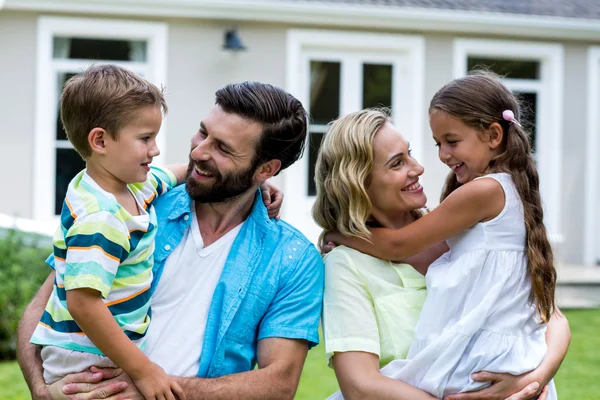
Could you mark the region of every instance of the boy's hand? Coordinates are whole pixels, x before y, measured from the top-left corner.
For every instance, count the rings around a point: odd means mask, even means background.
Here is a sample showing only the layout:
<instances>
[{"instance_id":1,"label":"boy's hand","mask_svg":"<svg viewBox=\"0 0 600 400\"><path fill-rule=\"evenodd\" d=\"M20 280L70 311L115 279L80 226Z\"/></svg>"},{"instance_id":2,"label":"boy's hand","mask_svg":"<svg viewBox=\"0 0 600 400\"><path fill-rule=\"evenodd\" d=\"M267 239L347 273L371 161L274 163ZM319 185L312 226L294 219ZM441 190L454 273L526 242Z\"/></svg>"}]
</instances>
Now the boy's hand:
<instances>
[{"instance_id":1,"label":"boy's hand","mask_svg":"<svg viewBox=\"0 0 600 400\"><path fill-rule=\"evenodd\" d=\"M260 187L261 189L263 201L268 211L269 218L280 219L280 212L283 201L283 192L266 180Z\"/></svg>"},{"instance_id":2,"label":"boy's hand","mask_svg":"<svg viewBox=\"0 0 600 400\"><path fill-rule=\"evenodd\" d=\"M147 367L141 372L140 377L136 379L132 379L134 383L146 400L164 399L167 400L185 400L185 395L179 384L167 375L161 367L154 363L149 363Z\"/></svg>"}]
</instances>

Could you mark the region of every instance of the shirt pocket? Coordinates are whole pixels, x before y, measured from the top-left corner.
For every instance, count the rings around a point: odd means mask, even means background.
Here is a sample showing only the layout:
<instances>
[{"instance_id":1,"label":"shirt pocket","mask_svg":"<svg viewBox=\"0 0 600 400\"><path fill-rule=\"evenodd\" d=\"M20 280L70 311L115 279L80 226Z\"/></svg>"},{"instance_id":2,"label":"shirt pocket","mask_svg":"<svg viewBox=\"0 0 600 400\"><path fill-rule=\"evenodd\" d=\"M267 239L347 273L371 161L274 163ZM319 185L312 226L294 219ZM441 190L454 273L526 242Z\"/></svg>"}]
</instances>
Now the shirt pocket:
<instances>
[{"instance_id":1,"label":"shirt pocket","mask_svg":"<svg viewBox=\"0 0 600 400\"><path fill-rule=\"evenodd\" d=\"M381 346L381 352L380 356L381 360L404 359L406 355L414 337L414 330L420 315L427 292L423 289L411 289L379 297L374 299L374 303L380 338Z\"/></svg>"}]
</instances>

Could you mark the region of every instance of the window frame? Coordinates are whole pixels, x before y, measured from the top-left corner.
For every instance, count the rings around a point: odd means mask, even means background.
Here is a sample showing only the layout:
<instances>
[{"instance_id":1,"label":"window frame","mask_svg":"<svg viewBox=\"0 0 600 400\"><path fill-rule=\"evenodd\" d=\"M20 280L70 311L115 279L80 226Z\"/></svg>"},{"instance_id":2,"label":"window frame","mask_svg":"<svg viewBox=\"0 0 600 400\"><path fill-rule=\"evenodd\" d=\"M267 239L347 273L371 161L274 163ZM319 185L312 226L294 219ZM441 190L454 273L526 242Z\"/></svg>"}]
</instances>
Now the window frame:
<instances>
[{"instance_id":1,"label":"window frame","mask_svg":"<svg viewBox=\"0 0 600 400\"><path fill-rule=\"evenodd\" d=\"M515 60L528 60L540 62L540 71L539 84L530 80L505 78L505 83L511 90L537 93L537 103L536 118L537 122L536 160L540 174L540 190L544 204L545 222L552 243L556 245L565 241L561 231L561 197L562 163L561 145L563 138L563 83L564 53L563 46L555 43L505 40L456 38L453 44L453 74L456 79L467 74L467 60L469 56L493 57ZM542 135L549 140L538 140Z\"/></svg>"},{"instance_id":2,"label":"window frame","mask_svg":"<svg viewBox=\"0 0 600 400\"><path fill-rule=\"evenodd\" d=\"M34 128L32 195L33 217L39 221L57 221L59 217L54 214L54 204L56 176L56 149L65 145L57 143L55 128L56 124L56 100L59 96L56 86L56 73L63 71L82 70L93 64L112 63L144 72L145 77L158 86L166 85L168 27L167 23L126 20L41 16L37 20L37 43L35 119ZM147 63L94 60L54 60L53 55L53 40L55 36L79 37L103 39L141 40L147 41ZM161 150L161 155L155 159L159 164L165 159L166 141L166 122L164 120L156 142Z\"/></svg>"},{"instance_id":3,"label":"window frame","mask_svg":"<svg viewBox=\"0 0 600 400\"><path fill-rule=\"evenodd\" d=\"M392 118L399 129L411 143L414 157L421 160L424 149L424 122L425 110L424 101L425 41L422 35L387 34L372 33L368 32L290 29L287 34L286 77L286 89L300 100L309 110L309 86L310 61L337 61L342 63L340 95L340 113L362 109L362 87L357 80L362 73L361 62L393 65ZM308 151L306 147L303 157L283 172L283 189L289 201L283 205L283 216L302 231L310 239L315 242L320 231L313 221L310 211L316 197L308 195ZM404 68L398 68L397 62L407 59L400 64ZM344 69L344 62L353 67Z\"/></svg>"}]
</instances>

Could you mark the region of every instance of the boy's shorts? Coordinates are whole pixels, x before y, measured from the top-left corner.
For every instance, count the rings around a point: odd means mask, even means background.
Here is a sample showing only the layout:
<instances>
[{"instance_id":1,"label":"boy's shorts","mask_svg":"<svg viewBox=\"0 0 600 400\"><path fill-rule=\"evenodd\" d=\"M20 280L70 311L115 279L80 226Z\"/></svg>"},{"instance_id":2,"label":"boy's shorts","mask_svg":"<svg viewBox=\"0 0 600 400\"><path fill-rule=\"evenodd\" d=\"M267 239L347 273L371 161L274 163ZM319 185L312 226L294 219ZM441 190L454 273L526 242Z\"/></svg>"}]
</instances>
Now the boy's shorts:
<instances>
[{"instance_id":1,"label":"boy's shorts","mask_svg":"<svg viewBox=\"0 0 600 400\"><path fill-rule=\"evenodd\" d=\"M44 346L41 351L41 356L43 361L44 377L46 384L51 384L70 374L82 372L89 369L92 365L101 368L115 368L117 367L108 357L101 355L70 350L55 346Z\"/></svg>"}]
</instances>

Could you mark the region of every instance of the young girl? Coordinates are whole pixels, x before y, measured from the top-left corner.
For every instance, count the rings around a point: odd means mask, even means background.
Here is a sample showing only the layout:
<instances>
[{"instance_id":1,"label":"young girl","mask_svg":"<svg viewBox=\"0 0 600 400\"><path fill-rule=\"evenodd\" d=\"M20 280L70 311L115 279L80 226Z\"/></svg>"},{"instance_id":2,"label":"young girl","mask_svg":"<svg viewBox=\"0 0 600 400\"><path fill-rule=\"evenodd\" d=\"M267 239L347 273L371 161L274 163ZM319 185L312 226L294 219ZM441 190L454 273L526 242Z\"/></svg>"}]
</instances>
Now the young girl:
<instances>
[{"instance_id":1,"label":"young girl","mask_svg":"<svg viewBox=\"0 0 600 400\"><path fill-rule=\"evenodd\" d=\"M437 397L480 389L490 384L472 381L471 374L480 370L518 375L536 368L545 356L545 327L554 309L554 293L556 277L552 252L544 226L538 176L530 150L529 140L518 120L520 111L517 99L492 73L479 73L452 81L435 94L430 105L430 123L441 160L453 170L447 180L440 206L404 229L395 230L383 228L372 229L371 241L344 237L338 233L329 234L326 240L348 246L377 257L392 260L405 259L445 239L451 249L430 266L426 278L428 293L407 359L393 361L381 370L381 374L398 379L424 390ZM556 399L556 393L552 385L547 399ZM342 398L339 393L330 398Z\"/></svg>"}]
</instances>

